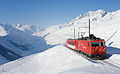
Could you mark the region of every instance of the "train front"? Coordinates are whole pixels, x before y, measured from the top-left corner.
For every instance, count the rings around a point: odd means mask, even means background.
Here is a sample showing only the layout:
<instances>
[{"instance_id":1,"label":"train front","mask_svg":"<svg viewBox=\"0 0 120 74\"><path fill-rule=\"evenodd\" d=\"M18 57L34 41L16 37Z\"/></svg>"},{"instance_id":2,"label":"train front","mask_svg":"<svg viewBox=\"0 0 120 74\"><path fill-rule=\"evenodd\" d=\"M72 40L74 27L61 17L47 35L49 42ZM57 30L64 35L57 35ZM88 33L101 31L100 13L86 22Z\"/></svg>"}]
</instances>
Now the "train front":
<instances>
[{"instance_id":1,"label":"train front","mask_svg":"<svg viewBox=\"0 0 120 74\"><path fill-rule=\"evenodd\" d=\"M98 57L105 58L106 56L106 48L105 41L103 40L93 40L95 41L90 41L90 43L91 49L90 47L91 51L91 57Z\"/></svg>"}]
</instances>

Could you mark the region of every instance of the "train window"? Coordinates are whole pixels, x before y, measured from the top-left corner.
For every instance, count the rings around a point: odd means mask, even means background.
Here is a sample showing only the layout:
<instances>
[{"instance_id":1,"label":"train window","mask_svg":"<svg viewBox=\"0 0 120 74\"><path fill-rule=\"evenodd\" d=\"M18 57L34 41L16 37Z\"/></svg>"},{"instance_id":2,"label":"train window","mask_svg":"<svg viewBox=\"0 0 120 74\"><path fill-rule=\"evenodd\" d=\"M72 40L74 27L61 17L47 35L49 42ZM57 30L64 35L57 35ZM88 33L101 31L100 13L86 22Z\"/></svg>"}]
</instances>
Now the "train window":
<instances>
[{"instance_id":1,"label":"train window","mask_svg":"<svg viewBox=\"0 0 120 74\"><path fill-rule=\"evenodd\" d=\"M89 41L88 43L88 48L89 46Z\"/></svg>"},{"instance_id":2,"label":"train window","mask_svg":"<svg viewBox=\"0 0 120 74\"><path fill-rule=\"evenodd\" d=\"M101 42L101 47L104 47L105 46L104 42Z\"/></svg>"},{"instance_id":3,"label":"train window","mask_svg":"<svg viewBox=\"0 0 120 74\"><path fill-rule=\"evenodd\" d=\"M72 42L72 45L74 45L74 42Z\"/></svg>"},{"instance_id":4,"label":"train window","mask_svg":"<svg viewBox=\"0 0 120 74\"><path fill-rule=\"evenodd\" d=\"M68 43L69 44L70 44L69 40Z\"/></svg>"},{"instance_id":5,"label":"train window","mask_svg":"<svg viewBox=\"0 0 120 74\"><path fill-rule=\"evenodd\" d=\"M99 42L91 42L91 46L94 47L99 47Z\"/></svg>"},{"instance_id":6,"label":"train window","mask_svg":"<svg viewBox=\"0 0 120 74\"><path fill-rule=\"evenodd\" d=\"M71 42L71 45L73 45L73 42Z\"/></svg>"}]
</instances>

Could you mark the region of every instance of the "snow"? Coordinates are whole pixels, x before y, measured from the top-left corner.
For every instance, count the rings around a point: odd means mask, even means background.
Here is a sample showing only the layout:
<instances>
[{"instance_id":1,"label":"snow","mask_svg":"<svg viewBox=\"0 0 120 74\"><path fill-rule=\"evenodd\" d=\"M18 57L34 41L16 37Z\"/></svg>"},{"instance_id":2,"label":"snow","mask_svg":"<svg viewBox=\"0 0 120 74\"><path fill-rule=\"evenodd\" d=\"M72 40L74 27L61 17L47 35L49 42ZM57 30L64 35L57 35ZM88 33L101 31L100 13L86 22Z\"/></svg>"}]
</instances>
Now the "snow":
<instances>
[{"instance_id":1,"label":"snow","mask_svg":"<svg viewBox=\"0 0 120 74\"><path fill-rule=\"evenodd\" d=\"M2 26L3 30L2 28L4 34L7 34L7 38L2 37L1 40L0 44L10 49L14 48L16 49L12 49L17 53L27 57L23 57L14 61L1 65L0 66L0 74L48 74L119 74L120 72L120 44L119 46L120 42L119 40L120 36L120 10L114 11L115 12L110 12L102 10L99 10L95 11L90 11L77 17L69 22L64 24L60 24L49 27L43 31L41 31L39 26L32 27L27 25L22 26L21 24L15 25L12 26L12 31L11 28L7 26L7 28L6 28ZM76 30L76 37L74 38L78 38L78 32L85 32L85 36L89 35L88 34L88 19L91 19L91 33L95 34L95 36L105 39L107 47L107 53L110 57L108 58L103 61L94 61L84 58L78 53L65 47L63 44L65 44L66 40L66 39L75 37L74 36L74 27ZM25 51L21 51L21 49L14 46L7 40L6 39L12 40L15 42L24 46L28 45L27 47L31 50ZM110 63L105 63L105 62L109 62ZM5 29L6 33L4 31ZM6 44L6 45L3 44L7 43ZM37 54L32 54L35 53ZM26 56L29 55L31 56Z\"/></svg>"},{"instance_id":2,"label":"snow","mask_svg":"<svg viewBox=\"0 0 120 74\"><path fill-rule=\"evenodd\" d=\"M23 58L17 60L3 65L1 66L0 67L0 73L5 74L34 74L32 73L37 74L72 74L76 73L81 74L79 73L86 74L102 74L100 73L104 74L109 73L109 74L113 74L117 73L116 74L120 73L120 70L114 67L110 66L106 64L103 64L90 61L80 56L79 53L76 52L67 48L62 45L57 45L59 46L56 46L41 53L36 54ZM4 69L4 73L3 71Z\"/></svg>"},{"instance_id":3,"label":"snow","mask_svg":"<svg viewBox=\"0 0 120 74\"><path fill-rule=\"evenodd\" d=\"M6 36L7 34L7 33L1 25L0 27L0 36Z\"/></svg>"}]
</instances>

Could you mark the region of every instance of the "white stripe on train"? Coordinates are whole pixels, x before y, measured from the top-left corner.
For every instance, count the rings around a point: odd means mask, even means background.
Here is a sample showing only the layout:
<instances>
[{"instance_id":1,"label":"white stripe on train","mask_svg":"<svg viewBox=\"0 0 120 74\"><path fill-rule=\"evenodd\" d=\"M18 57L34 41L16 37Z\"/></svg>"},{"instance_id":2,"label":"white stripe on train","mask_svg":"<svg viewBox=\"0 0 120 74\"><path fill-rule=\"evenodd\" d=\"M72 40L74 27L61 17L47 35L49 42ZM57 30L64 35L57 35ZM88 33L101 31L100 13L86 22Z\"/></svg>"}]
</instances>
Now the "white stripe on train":
<instances>
[{"instance_id":1,"label":"white stripe on train","mask_svg":"<svg viewBox=\"0 0 120 74\"><path fill-rule=\"evenodd\" d=\"M77 48L73 45L68 44L66 43L67 46L73 49Z\"/></svg>"}]
</instances>

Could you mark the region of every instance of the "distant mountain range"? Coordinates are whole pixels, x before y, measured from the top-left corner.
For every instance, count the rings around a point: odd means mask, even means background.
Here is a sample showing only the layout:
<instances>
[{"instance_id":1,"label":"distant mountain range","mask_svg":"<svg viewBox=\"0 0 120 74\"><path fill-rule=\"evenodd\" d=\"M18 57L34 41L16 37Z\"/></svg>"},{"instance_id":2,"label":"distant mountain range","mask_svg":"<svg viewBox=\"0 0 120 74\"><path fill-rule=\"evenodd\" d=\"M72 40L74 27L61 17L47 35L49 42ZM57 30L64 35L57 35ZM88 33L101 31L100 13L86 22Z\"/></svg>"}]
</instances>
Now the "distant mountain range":
<instances>
[{"instance_id":1,"label":"distant mountain range","mask_svg":"<svg viewBox=\"0 0 120 74\"><path fill-rule=\"evenodd\" d=\"M12 61L10 60L14 60L24 56L27 56L31 54L41 52L48 48L48 44L47 46L46 42L43 37L33 35L36 33L38 33L42 31L41 27L38 25L23 25L19 24L15 25L11 24L13 25L7 24L0 24L0 55L6 58L6 59Z\"/></svg>"}]
</instances>

